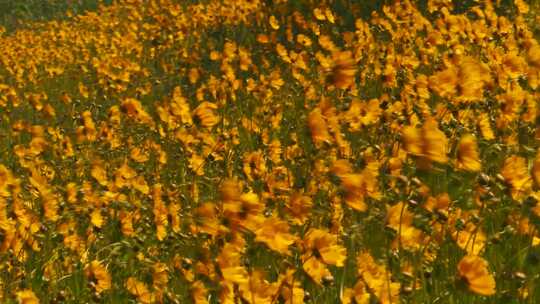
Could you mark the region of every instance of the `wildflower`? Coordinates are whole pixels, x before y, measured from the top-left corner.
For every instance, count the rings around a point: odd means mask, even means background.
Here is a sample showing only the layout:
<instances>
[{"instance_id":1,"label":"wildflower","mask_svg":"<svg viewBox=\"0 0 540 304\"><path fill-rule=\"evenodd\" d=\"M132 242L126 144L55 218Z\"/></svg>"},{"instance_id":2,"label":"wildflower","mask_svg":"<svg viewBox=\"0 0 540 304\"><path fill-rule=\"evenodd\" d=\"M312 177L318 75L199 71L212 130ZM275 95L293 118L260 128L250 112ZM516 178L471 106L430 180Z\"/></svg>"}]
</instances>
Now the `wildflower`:
<instances>
[{"instance_id":1,"label":"wildflower","mask_svg":"<svg viewBox=\"0 0 540 304\"><path fill-rule=\"evenodd\" d=\"M466 57L461 60L459 68L460 68L459 78L460 92L459 101L468 102L481 100L483 97L483 90L485 86L491 82L491 77L489 67L485 64L476 60L471 57Z\"/></svg>"},{"instance_id":2,"label":"wildflower","mask_svg":"<svg viewBox=\"0 0 540 304\"><path fill-rule=\"evenodd\" d=\"M349 304L353 303L360 304L368 304L370 300L370 294L367 290L365 283L360 278L356 283L353 288L347 288L345 289L341 298L342 304Z\"/></svg>"},{"instance_id":3,"label":"wildflower","mask_svg":"<svg viewBox=\"0 0 540 304\"><path fill-rule=\"evenodd\" d=\"M377 99L372 99L367 102L356 99L357 100L353 100L349 109L345 114L344 120L349 123L352 131L360 131L362 127L371 125L376 123L382 114L382 110L380 108L380 101Z\"/></svg>"},{"instance_id":4,"label":"wildflower","mask_svg":"<svg viewBox=\"0 0 540 304\"><path fill-rule=\"evenodd\" d=\"M95 162L92 166L91 171L91 175L99 184L103 186L107 186L108 182L107 171L105 170L100 162Z\"/></svg>"},{"instance_id":5,"label":"wildflower","mask_svg":"<svg viewBox=\"0 0 540 304\"><path fill-rule=\"evenodd\" d=\"M528 172L527 166L525 158L514 155L505 159L502 170L501 169L501 174L505 180L509 185L511 190L511 194L513 199L518 200L522 198L531 190L532 184L532 180Z\"/></svg>"},{"instance_id":6,"label":"wildflower","mask_svg":"<svg viewBox=\"0 0 540 304\"><path fill-rule=\"evenodd\" d=\"M101 293L111 288L111 277L106 268L98 261L94 260L85 268L87 276L92 277L95 281L94 287L97 293Z\"/></svg>"},{"instance_id":7,"label":"wildflower","mask_svg":"<svg viewBox=\"0 0 540 304\"><path fill-rule=\"evenodd\" d=\"M398 300L400 289L400 283L392 282L390 277L389 270L383 265L378 264L368 252L362 252L357 257L358 273L370 290L372 290L382 304L396 303Z\"/></svg>"},{"instance_id":8,"label":"wildflower","mask_svg":"<svg viewBox=\"0 0 540 304\"><path fill-rule=\"evenodd\" d=\"M136 162L141 163L143 163L149 160L149 157L147 153L146 153L141 149L137 147L134 148L130 150L130 158Z\"/></svg>"},{"instance_id":9,"label":"wildflower","mask_svg":"<svg viewBox=\"0 0 540 304\"><path fill-rule=\"evenodd\" d=\"M205 304L209 303L208 298L208 291L203 282L201 281L196 281L192 283L191 288L191 292L193 300L195 304Z\"/></svg>"},{"instance_id":10,"label":"wildflower","mask_svg":"<svg viewBox=\"0 0 540 304\"><path fill-rule=\"evenodd\" d=\"M152 195L154 203L153 214L154 212L154 220L156 227L156 235L158 240L162 241L167 236L168 218L168 210L165 204L162 200L162 184L155 184L152 189Z\"/></svg>"},{"instance_id":11,"label":"wildflower","mask_svg":"<svg viewBox=\"0 0 540 304\"><path fill-rule=\"evenodd\" d=\"M328 129L327 124L323 115L321 112L320 108L316 108L308 115L308 125L310 129L313 142L318 147L322 145L322 143L328 143L332 142L332 137L331 137Z\"/></svg>"},{"instance_id":12,"label":"wildflower","mask_svg":"<svg viewBox=\"0 0 540 304\"><path fill-rule=\"evenodd\" d=\"M275 217L270 217L264 221L259 229L254 232L256 236L255 240L265 243L269 248L277 252L282 254L289 255L290 252L288 247L293 244L296 238L289 232L289 226L286 222Z\"/></svg>"},{"instance_id":13,"label":"wildflower","mask_svg":"<svg viewBox=\"0 0 540 304\"><path fill-rule=\"evenodd\" d=\"M248 282L249 278L247 270L243 265L241 261L243 255L245 251L245 241L241 236L236 236L235 239L230 242L225 244L218 255L217 262L224 280L227 282L238 284L242 284Z\"/></svg>"},{"instance_id":14,"label":"wildflower","mask_svg":"<svg viewBox=\"0 0 540 304\"><path fill-rule=\"evenodd\" d=\"M450 97L454 96L457 92L457 87L459 79L459 71L454 65L442 71L438 72L429 78L430 88L441 97Z\"/></svg>"},{"instance_id":15,"label":"wildflower","mask_svg":"<svg viewBox=\"0 0 540 304\"><path fill-rule=\"evenodd\" d=\"M421 129L410 126L404 128L402 134L406 150L410 153L424 158L431 161L442 163L446 163L448 159L447 156L447 150L448 140L446 136L438 127L438 123L432 119L427 120Z\"/></svg>"},{"instance_id":16,"label":"wildflower","mask_svg":"<svg viewBox=\"0 0 540 304\"><path fill-rule=\"evenodd\" d=\"M91 224L98 228L101 228L103 225L104 224L104 220L100 210L98 209L94 209L91 214L90 217Z\"/></svg>"},{"instance_id":17,"label":"wildflower","mask_svg":"<svg viewBox=\"0 0 540 304\"><path fill-rule=\"evenodd\" d=\"M133 295L137 297L137 298L141 303L148 304L155 302L155 295L150 291L145 283L140 281L133 277L129 277L126 282L126 287L129 292Z\"/></svg>"},{"instance_id":18,"label":"wildflower","mask_svg":"<svg viewBox=\"0 0 540 304\"><path fill-rule=\"evenodd\" d=\"M457 167L464 170L476 172L481 170L481 164L479 159L478 150L475 137L469 134L462 136L457 148L458 152Z\"/></svg>"},{"instance_id":19,"label":"wildflower","mask_svg":"<svg viewBox=\"0 0 540 304\"><path fill-rule=\"evenodd\" d=\"M313 203L310 197L297 192L290 195L290 199L286 207L288 211L292 216L292 223L297 225L301 225L305 223L309 218L310 213Z\"/></svg>"},{"instance_id":20,"label":"wildflower","mask_svg":"<svg viewBox=\"0 0 540 304\"><path fill-rule=\"evenodd\" d=\"M461 259L458 265L458 271L460 276L465 279L468 285L469 289L473 292L481 295L488 296L495 294L496 290L496 285L495 281L493 277L488 271L488 265L487 261L480 257L475 255L467 255Z\"/></svg>"},{"instance_id":21,"label":"wildflower","mask_svg":"<svg viewBox=\"0 0 540 304\"><path fill-rule=\"evenodd\" d=\"M141 123L149 125L151 128L155 124L152 117L143 109L142 105L139 100L132 98L126 98L122 103L122 110L126 113L128 117L133 119Z\"/></svg>"},{"instance_id":22,"label":"wildflower","mask_svg":"<svg viewBox=\"0 0 540 304\"><path fill-rule=\"evenodd\" d=\"M538 187L539 186L540 188L540 148L537 152L537 154L533 164L532 173L534 179Z\"/></svg>"},{"instance_id":23,"label":"wildflower","mask_svg":"<svg viewBox=\"0 0 540 304\"><path fill-rule=\"evenodd\" d=\"M32 290L28 289L23 290L19 291L15 294L17 295L17 300L19 304L39 304L40 302L39 300Z\"/></svg>"},{"instance_id":24,"label":"wildflower","mask_svg":"<svg viewBox=\"0 0 540 304\"><path fill-rule=\"evenodd\" d=\"M251 182L254 178L258 178L262 176L266 173L266 166L264 156L261 150L253 152L244 154L244 161L243 170L246 175Z\"/></svg>"},{"instance_id":25,"label":"wildflower","mask_svg":"<svg viewBox=\"0 0 540 304\"><path fill-rule=\"evenodd\" d=\"M356 64L352 56L352 52L348 51L338 51L333 53L332 57L334 64L332 69L331 80L334 86L339 89L347 89L353 87L355 80L356 68Z\"/></svg>"},{"instance_id":26,"label":"wildflower","mask_svg":"<svg viewBox=\"0 0 540 304\"><path fill-rule=\"evenodd\" d=\"M502 70L508 78L517 78L520 76L525 74L525 70L527 65L526 61L515 52L511 52L506 54L502 60Z\"/></svg>"},{"instance_id":27,"label":"wildflower","mask_svg":"<svg viewBox=\"0 0 540 304\"><path fill-rule=\"evenodd\" d=\"M209 102L202 102L193 112L194 116L198 118L200 122L203 127L210 128L219 122L218 117L215 115L214 110L217 109L217 105Z\"/></svg>"},{"instance_id":28,"label":"wildflower","mask_svg":"<svg viewBox=\"0 0 540 304\"><path fill-rule=\"evenodd\" d=\"M321 284L323 278L332 276L326 265L333 265L339 267L343 267L347 251L343 246L337 244L338 237L324 230L312 228L306 234L303 241L304 254L302 256L303 268L306 272L316 283Z\"/></svg>"},{"instance_id":29,"label":"wildflower","mask_svg":"<svg viewBox=\"0 0 540 304\"><path fill-rule=\"evenodd\" d=\"M196 232L205 233L215 237L216 236L227 231L227 229L221 225L215 205L209 202L206 202L197 207L194 213L195 219L196 224L197 222L197 228Z\"/></svg>"},{"instance_id":30,"label":"wildflower","mask_svg":"<svg viewBox=\"0 0 540 304\"><path fill-rule=\"evenodd\" d=\"M260 226L263 220L262 214L264 209L264 205L256 194L252 192L244 193L242 194L238 183L232 180L229 180L224 182L220 189L223 206L223 214L227 220L231 229L235 230L242 229L246 229L252 231L256 231Z\"/></svg>"},{"instance_id":31,"label":"wildflower","mask_svg":"<svg viewBox=\"0 0 540 304\"><path fill-rule=\"evenodd\" d=\"M444 215L447 215L449 206L450 206L451 201L449 196L448 193L444 193L437 196L438 197L433 197L431 196L427 198L426 203L422 206L428 211L432 212L436 211Z\"/></svg>"},{"instance_id":32,"label":"wildflower","mask_svg":"<svg viewBox=\"0 0 540 304\"><path fill-rule=\"evenodd\" d=\"M302 288L301 283L294 277L295 271L294 269L287 269L286 272L279 275L277 282L280 287L280 294L285 304L302 303L304 300L305 292Z\"/></svg>"},{"instance_id":33,"label":"wildflower","mask_svg":"<svg viewBox=\"0 0 540 304\"><path fill-rule=\"evenodd\" d=\"M324 21L326 19L326 15L325 17L323 10L319 8L315 8L313 11L313 14L316 19L320 21Z\"/></svg>"},{"instance_id":34,"label":"wildflower","mask_svg":"<svg viewBox=\"0 0 540 304\"><path fill-rule=\"evenodd\" d=\"M264 279L264 272L258 270L254 270L249 276L248 280L244 283L240 283L238 288L241 296L244 301L251 304L262 303L271 303L278 289L276 285L271 283Z\"/></svg>"},{"instance_id":35,"label":"wildflower","mask_svg":"<svg viewBox=\"0 0 540 304\"><path fill-rule=\"evenodd\" d=\"M273 14L269 19L269 23L272 29L277 30L281 27L280 26L275 16Z\"/></svg>"},{"instance_id":36,"label":"wildflower","mask_svg":"<svg viewBox=\"0 0 540 304\"><path fill-rule=\"evenodd\" d=\"M491 140L495 138L495 136L491 127L490 123L489 118L485 113L481 113L478 118L478 126L483 137L487 140Z\"/></svg>"},{"instance_id":37,"label":"wildflower","mask_svg":"<svg viewBox=\"0 0 540 304\"><path fill-rule=\"evenodd\" d=\"M164 263L158 262L153 265L153 267L152 278L154 290L156 290L159 295L158 298L162 297L160 296L163 292L164 288L166 287L169 280L168 273L168 268Z\"/></svg>"},{"instance_id":38,"label":"wildflower","mask_svg":"<svg viewBox=\"0 0 540 304\"><path fill-rule=\"evenodd\" d=\"M406 205L402 202L401 202L390 207L387 212L387 226L393 229L398 234L394 242L394 246L399 245L406 249L419 249L425 241L425 237L422 231L413 226L413 222L414 214L408 210Z\"/></svg>"}]
</instances>

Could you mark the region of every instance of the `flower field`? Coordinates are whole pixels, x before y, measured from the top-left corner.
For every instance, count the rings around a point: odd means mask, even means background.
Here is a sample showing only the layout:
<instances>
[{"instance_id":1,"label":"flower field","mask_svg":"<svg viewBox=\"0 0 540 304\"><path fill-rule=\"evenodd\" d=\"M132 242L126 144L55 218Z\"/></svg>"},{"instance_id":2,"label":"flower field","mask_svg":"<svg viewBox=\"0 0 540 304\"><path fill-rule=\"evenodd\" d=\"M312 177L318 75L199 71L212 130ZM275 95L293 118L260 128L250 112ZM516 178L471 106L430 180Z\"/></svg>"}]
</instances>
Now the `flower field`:
<instances>
[{"instance_id":1,"label":"flower field","mask_svg":"<svg viewBox=\"0 0 540 304\"><path fill-rule=\"evenodd\" d=\"M440 303L540 303L540 18L539 0L384 0L377 1L243 0L192 0L40 1L0 2L0 89L0 303L184 303L267 304L332 303L355 304Z\"/></svg>"}]
</instances>

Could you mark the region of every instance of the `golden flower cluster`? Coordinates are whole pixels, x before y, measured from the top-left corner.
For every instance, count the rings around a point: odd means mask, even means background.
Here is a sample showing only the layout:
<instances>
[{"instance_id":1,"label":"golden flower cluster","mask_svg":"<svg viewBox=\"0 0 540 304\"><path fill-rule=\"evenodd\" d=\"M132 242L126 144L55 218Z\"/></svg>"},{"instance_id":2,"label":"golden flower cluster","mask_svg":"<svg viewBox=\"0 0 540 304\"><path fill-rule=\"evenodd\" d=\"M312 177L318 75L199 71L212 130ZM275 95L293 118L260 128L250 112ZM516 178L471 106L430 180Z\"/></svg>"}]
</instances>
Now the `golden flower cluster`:
<instances>
[{"instance_id":1,"label":"golden flower cluster","mask_svg":"<svg viewBox=\"0 0 540 304\"><path fill-rule=\"evenodd\" d=\"M444 0L348 1L273 1L243 0L227 1L119 0L83 14L40 23L0 34L0 301L4 303L319 303L509 303L518 298L526 303L540 303L539 234L540 212L540 45L537 40L540 5L537 1L448 1Z\"/></svg>"}]
</instances>

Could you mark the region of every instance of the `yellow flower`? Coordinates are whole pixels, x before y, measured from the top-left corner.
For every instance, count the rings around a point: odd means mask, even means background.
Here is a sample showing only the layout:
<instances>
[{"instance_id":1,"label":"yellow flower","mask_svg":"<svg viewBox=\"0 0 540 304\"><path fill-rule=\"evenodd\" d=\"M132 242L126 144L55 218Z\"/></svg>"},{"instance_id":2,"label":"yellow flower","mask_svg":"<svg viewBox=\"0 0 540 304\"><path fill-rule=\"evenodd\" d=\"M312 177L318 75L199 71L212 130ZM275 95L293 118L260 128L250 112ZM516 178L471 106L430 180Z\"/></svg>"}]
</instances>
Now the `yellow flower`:
<instances>
[{"instance_id":1,"label":"yellow flower","mask_svg":"<svg viewBox=\"0 0 540 304\"><path fill-rule=\"evenodd\" d=\"M538 187L539 186L540 188L540 149L538 149L536 157L533 164L532 173L534 179Z\"/></svg>"},{"instance_id":2,"label":"yellow flower","mask_svg":"<svg viewBox=\"0 0 540 304\"><path fill-rule=\"evenodd\" d=\"M244 153L244 159L243 170L246 175L250 181L262 177L266 172L266 161L263 153L259 150L260 151L248 152Z\"/></svg>"},{"instance_id":3,"label":"yellow flower","mask_svg":"<svg viewBox=\"0 0 540 304\"><path fill-rule=\"evenodd\" d=\"M431 160L436 162L443 163L447 163L447 152L448 140L446 136L438 127L438 123L434 120L430 119L424 124L423 129L423 152L426 157Z\"/></svg>"},{"instance_id":4,"label":"yellow flower","mask_svg":"<svg viewBox=\"0 0 540 304\"><path fill-rule=\"evenodd\" d=\"M502 64L502 71L510 78L516 78L526 73L527 64L526 61L515 52L510 52L503 57Z\"/></svg>"},{"instance_id":5,"label":"yellow flower","mask_svg":"<svg viewBox=\"0 0 540 304\"><path fill-rule=\"evenodd\" d=\"M346 288L343 293L341 300L342 304L351 304L353 300L357 304L368 304L370 301L370 294L366 288L366 284L360 278L357 282L353 288Z\"/></svg>"},{"instance_id":6,"label":"yellow flower","mask_svg":"<svg viewBox=\"0 0 540 304\"><path fill-rule=\"evenodd\" d=\"M133 277L129 277L126 282L126 287L127 289L132 295L136 296L138 300L142 303L147 304L156 302L155 301L155 295L151 292L148 289L147 285Z\"/></svg>"},{"instance_id":7,"label":"yellow flower","mask_svg":"<svg viewBox=\"0 0 540 304\"><path fill-rule=\"evenodd\" d=\"M148 194L150 190L150 189L146 181L142 175L138 175L138 176L132 179L131 181L131 185L133 188L134 189L142 193L143 194Z\"/></svg>"},{"instance_id":8,"label":"yellow flower","mask_svg":"<svg viewBox=\"0 0 540 304\"><path fill-rule=\"evenodd\" d=\"M414 155L421 155L423 152L423 145L422 130L419 129L412 126L405 126L402 131L402 137L404 142L405 148L408 152Z\"/></svg>"},{"instance_id":9,"label":"yellow flower","mask_svg":"<svg viewBox=\"0 0 540 304\"><path fill-rule=\"evenodd\" d=\"M523 0L514 0L514 3L520 15L521 14L527 14L529 11L529 5Z\"/></svg>"},{"instance_id":10,"label":"yellow flower","mask_svg":"<svg viewBox=\"0 0 540 304\"><path fill-rule=\"evenodd\" d=\"M283 299L285 304L302 303L304 302L305 293L302 287L300 280L297 280L294 275L296 271L293 269L287 269L285 273L280 274L277 283L281 283L277 286L280 286L281 290L280 294Z\"/></svg>"},{"instance_id":11,"label":"yellow flower","mask_svg":"<svg viewBox=\"0 0 540 304\"><path fill-rule=\"evenodd\" d=\"M207 297L208 292L207 289L202 281L195 281L191 286L191 291L193 300L195 304L205 304L209 303Z\"/></svg>"},{"instance_id":12,"label":"yellow flower","mask_svg":"<svg viewBox=\"0 0 540 304\"><path fill-rule=\"evenodd\" d=\"M21 304L39 304L40 302L32 290L28 289L26 289L20 291L16 293L18 303Z\"/></svg>"},{"instance_id":13,"label":"yellow flower","mask_svg":"<svg viewBox=\"0 0 540 304\"><path fill-rule=\"evenodd\" d=\"M365 202L365 198L368 197L375 199L380 199L381 195L378 189L378 177L379 163L376 161L369 161L368 163L361 173L352 173L351 165L345 160L338 160L334 162L332 170L335 175L339 177L342 185L345 190L345 203L350 207L361 212L366 211L368 207Z\"/></svg>"},{"instance_id":14,"label":"yellow flower","mask_svg":"<svg viewBox=\"0 0 540 304\"><path fill-rule=\"evenodd\" d=\"M445 134L438 127L438 123L433 119L428 119L424 124L422 128L420 129L410 126L404 128L402 132L402 137L405 145L405 149L410 153L424 158L428 160L441 163L445 163L448 161L447 152L448 140Z\"/></svg>"},{"instance_id":15,"label":"yellow flower","mask_svg":"<svg viewBox=\"0 0 540 304\"><path fill-rule=\"evenodd\" d=\"M372 99L366 102L358 99L352 101L349 110L345 113L344 118L349 125L352 131L358 131L362 130L362 127L370 125L376 123L382 114L383 111L380 108L380 101L377 99Z\"/></svg>"},{"instance_id":16,"label":"yellow flower","mask_svg":"<svg viewBox=\"0 0 540 304\"><path fill-rule=\"evenodd\" d=\"M153 271L152 275L153 281L153 285L155 289L161 291L166 287L169 280L168 273L168 267L163 263L158 262L153 265Z\"/></svg>"},{"instance_id":17,"label":"yellow flower","mask_svg":"<svg viewBox=\"0 0 540 304\"><path fill-rule=\"evenodd\" d=\"M144 109L140 101L136 99L132 98L128 98L123 100L121 106L122 106L122 110L126 113L128 117L133 119L141 123L149 125L151 128L155 124L152 118Z\"/></svg>"},{"instance_id":18,"label":"yellow flower","mask_svg":"<svg viewBox=\"0 0 540 304\"><path fill-rule=\"evenodd\" d=\"M111 289L111 277L106 268L98 261L94 260L85 268L87 276L92 277L95 281L94 287L97 293L100 293L107 290Z\"/></svg>"},{"instance_id":19,"label":"yellow flower","mask_svg":"<svg viewBox=\"0 0 540 304\"><path fill-rule=\"evenodd\" d=\"M512 198L516 200L520 199L531 190L532 186L532 180L529 174L527 166L527 162L525 158L514 155L505 159L501 173L506 182L510 185Z\"/></svg>"},{"instance_id":20,"label":"yellow flower","mask_svg":"<svg viewBox=\"0 0 540 304\"><path fill-rule=\"evenodd\" d=\"M378 298L382 304L398 303L399 299L400 283L392 282L391 279L389 270L383 265L377 264L373 257L367 252L362 252L357 257L358 273L369 288Z\"/></svg>"},{"instance_id":21,"label":"yellow flower","mask_svg":"<svg viewBox=\"0 0 540 304\"><path fill-rule=\"evenodd\" d=\"M323 10L319 8L315 8L313 11L314 18L320 21L324 21L326 18L326 17L323 12Z\"/></svg>"},{"instance_id":22,"label":"yellow flower","mask_svg":"<svg viewBox=\"0 0 540 304\"><path fill-rule=\"evenodd\" d=\"M487 65L471 57L464 57L459 64L460 71L459 75L460 95L457 100L467 102L480 100L483 98L484 88L485 85L491 82L490 68Z\"/></svg>"},{"instance_id":23,"label":"yellow flower","mask_svg":"<svg viewBox=\"0 0 540 304\"><path fill-rule=\"evenodd\" d=\"M438 197L433 197L431 196L427 198L426 203L422 206L428 211L432 212L436 211L443 214L447 214L448 213L448 209L451 201L449 196L448 193L444 193L437 196Z\"/></svg>"},{"instance_id":24,"label":"yellow flower","mask_svg":"<svg viewBox=\"0 0 540 304\"><path fill-rule=\"evenodd\" d=\"M141 163L147 162L149 158L148 153L137 147L134 148L130 150L130 158L136 162Z\"/></svg>"},{"instance_id":25,"label":"yellow flower","mask_svg":"<svg viewBox=\"0 0 540 304\"><path fill-rule=\"evenodd\" d=\"M429 78L429 84L431 89L436 92L439 96L444 97L450 97L455 95L457 91L457 87L459 79L459 72L457 68L452 66L442 71L438 72Z\"/></svg>"},{"instance_id":26,"label":"yellow flower","mask_svg":"<svg viewBox=\"0 0 540 304\"><path fill-rule=\"evenodd\" d=\"M481 113L478 118L478 126L482 135L484 139L489 140L491 140L495 138L495 136L490 124L489 117L486 113Z\"/></svg>"},{"instance_id":27,"label":"yellow flower","mask_svg":"<svg viewBox=\"0 0 540 304\"><path fill-rule=\"evenodd\" d=\"M135 232L133 225L133 213L129 212L122 211L121 213L120 211L120 216L121 230L124 235L130 237L128 236L132 236Z\"/></svg>"},{"instance_id":28,"label":"yellow flower","mask_svg":"<svg viewBox=\"0 0 540 304\"><path fill-rule=\"evenodd\" d=\"M345 89L353 87L355 83L356 65L351 51L335 51L332 55L334 65L333 65L331 77L332 82L336 88L341 89Z\"/></svg>"},{"instance_id":29,"label":"yellow flower","mask_svg":"<svg viewBox=\"0 0 540 304\"><path fill-rule=\"evenodd\" d=\"M277 30L281 27L280 26L275 16L271 15L269 19L269 23L272 29Z\"/></svg>"},{"instance_id":30,"label":"yellow flower","mask_svg":"<svg viewBox=\"0 0 540 304\"><path fill-rule=\"evenodd\" d=\"M102 215L100 211L100 209L94 209L91 214L90 216L91 220L91 222L95 227L100 228L103 226L104 222L103 216Z\"/></svg>"},{"instance_id":31,"label":"yellow flower","mask_svg":"<svg viewBox=\"0 0 540 304\"><path fill-rule=\"evenodd\" d=\"M286 221L284 221L276 217L270 217L264 221L259 229L255 231L256 238L254 239L264 243L271 249L282 254L289 255L290 252L288 247L293 244L296 239L289 231L289 226Z\"/></svg>"},{"instance_id":32,"label":"yellow flower","mask_svg":"<svg viewBox=\"0 0 540 304\"><path fill-rule=\"evenodd\" d=\"M196 232L206 233L214 237L228 230L220 224L220 220L217 213L215 205L211 203L207 202L197 207L194 213L196 224L198 224Z\"/></svg>"},{"instance_id":33,"label":"yellow flower","mask_svg":"<svg viewBox=\"0 0 540 304\"><path fill-rule=\"evenodd\" d=\"M82 83L79 83L78 85L79 93L80 93L82 97L87 98L89 97L89 91L87 87Z\"/></svg>"},{"instance_id":34,"label":"yellow flower","mask_svg":"<svg viewBox=\"0 0 540 304\"><path fill-rule=\"evenodd\" d=\"M154 202L154 206L153 210L154 216L154 220L156 227L156 233L158 240L162 241L167 236L168 218L168 210L165 204L162 199L162 184L155 184L152 189L152 195Z\"/></svg>"},{"instance_id":35,"label":"yellow flower","mask_svg":"<svg viewBox=\"0 0 540 304\"><path fill-rule=\"evenodd\" d=\"M535 43L528 49L527 54L527 59L530 65L531 65L536 68L539 68L540 66L540 45L537 43Z\"/></svg>"},{"instance_id":36,"label":"yellow flower","mask_svg":"<svg viewBox=\"0 0 540 304\"><path fill-rule=\"evenodd\" d=\"M115 171L115 186L120 188L128 186L131 186L131 180L135 177L137 176L137 172L134 170L125 162L124 164Z\"/></svg>"},{"instance_id":37,"label":"yellow flower","mask_svg":"<svg viewBox=\"0 0 540 304\"><path fill-rule=\"evenodd\" d=\"M322 113L320 108L316 108L312 111L311 111L308 117L308 125L311 132L311 136L315 146L320 147L324 143L332 143L332 138L329 132L326 120Z\"/></svg>"},{"instance_id":38,"label":"yellow flower","mask_svg":"<svg viewBox=\"0 0 540 304\"><path fill-rule=\"evenodd\" d=\"M452 231L451 234L452 238L456 241L457 245L468 253L471 254L477 254L484 250L486 243L486 236L480 227L478 227L472 223L467 223L464 229L459 231Z\"/></svg>"},{"instance_id":39,"label":"yellow flower","mask_svg":"<svg viewBox=\"0 0 540 304\"><path fill-rule=\"evenodd\" d=\"M448 98L453 97L460 93L457 100L467 102L479 100L483 97L483 87L491 81L490 71L487 65L471 57L465 57L456 65L451 65L446 69L436 73L429 78L430 88L438 94L439 96Z\"/></svg>"},{"instance_id":40,"label":"yellow flower","mask_svg":"<svg viewBox=\"0 0 540 304\"><path fill-rule=\"evenodd\" d=\"M13 185L14 185L14 177L12 173L8 168L1 164L0 165L0 196L3 197L9 197L10 195L9 187Z\"/></svg>"},{"instance_id":41,"label":"yellow flower","mask_svg":"<svg viewBox=\"0 0 540 304\"><path fill-rule=\"evenodd\" d=\"M344 188L345 188L346 192L345 202L350 207L356 210L361 212L366 211L368 207L365 201L366 192L365 183L365 179L362 174L352 173L338 175Z\"/></svg>"},{"instance_id":42,"label":"yellow flower","mask_svg":"<svg viewBox=\"0 0 540 304\"><path fill-rule=\"evenodd\" d=\"M91 171L91 175L99 184L103 186L107 186L108 185L108 181L107 172L103 167L101 163L102 162L95 162L92 166Z\"/></svg>"},{"instance_id":43,"label":"yellow flower","mask_svg":"<svg viewBox=\"0 0 540 304\"><path fill-rule=\"evenodd\" d=\"M238 236L237 238L228 243L224 245L217 259L217 262L219 266L224 280L228 282L240 284L244 283L248 281L248 273L242 262L242 257L244 253L245 249L245 240Z\"/></svg>"},{"instance_id":44,"label":"yellow flower","mask_svg":"<svg viewBox=\"0 0 540 304\"><path fill-rule=\"evenodd\" d=\"M249 303L272 303L276 294L278 290L278 285L270 283L263 277L264 273L260 270L256 270L249 274L249 279L245 282L239 284L238 288L243 300Z\"/></svg>"},{"instance_id":45,"label":"yellow flower","mask_svg":"<svg viewBox=\"0 0 540 304\"><path fill-rule=\"evenodd\" d=\"M287 210L291 214L293 218L291 220L293 224L297 225L301 225L305 223L309 218L310 213L313 203L310 197L302 194L298 192L296 192L289 196L289 201L286 206Z\"/></svg>"},{"instance_id":46,"label":"yellow flower","mask_svg":"<svg viewBox=\"0 0 540 304\"><path fill-rule=\"evenodd\" d=\"M458 151L457 168L465 170L470 171L476 172L481 170L481 163L479 159L479 155L475 137L469 134L465 134L461 139L458 145Z\"/></svg>"},{"instance_id":47,"label":"yellow flower","mask_svg":"<svg viewBox=\"0 0 540 304\"><path fill-rule=\"evenodd\" d=\"M401 202L390 207L387 212L387 226L397 232L397 236L394 242L393 246L398 247L397 245L401 245L403 248L410 249L419 249L424 243L424 235L422 231L413 226L413 222L414 214L408 210L406 205L402 202Z\"/></svg>"},{"instance_id":48,"label":"yellow flower","mask_svg":"<svg viewBox=\"0 0 540 304\"><path fill-rule=\"evenodd\" d=\"M495 281L493 277L488 271L488 265L487 261L480 257L475 255L467 255L459 262L458 267L458 271L460 276L465 279L468 285L469 289L473 292L481 295L488 296L495 294L496 290L496 285Z\"/></svg>"},{"instance_id":49,"label":"yellow flower","mask_svg":"<svg viewBox=\"0 0 540 304\"><path fill-rule=\"evenodd\" d=\"M332 12L329 8L326 8L324 12L327 20L331 23L335 23L335 19Z\"/></svg>"},{"instance_id":50,"label":"yellow flower","mask_svg":"<svg viewBox=\"0 0 540 304\"><path fill-rule=\"evenodd\" d=\"M215 115L214 111L217 109L217 105L213 103L207 102L202 102L193 112L194 116L199 119L201 125L206 128L210 128L219 122L219 117Z\"/></svg>"},{"instance_id":51,"label":"yellow flower","mask_svg":"<svg viewBox=\"0 0 540 304\"><path fill-rule=\"evenodd\" d=\"M342 267L347 256L347 249L338 244L338 237L324 230L313 228L306 233L303 241L304 253L302 256L303 264L303 268L306 272L316 283L321 284L323 278L332 276L326 265L333 265L338 267Z\"/></svg>"}]
</instances>

